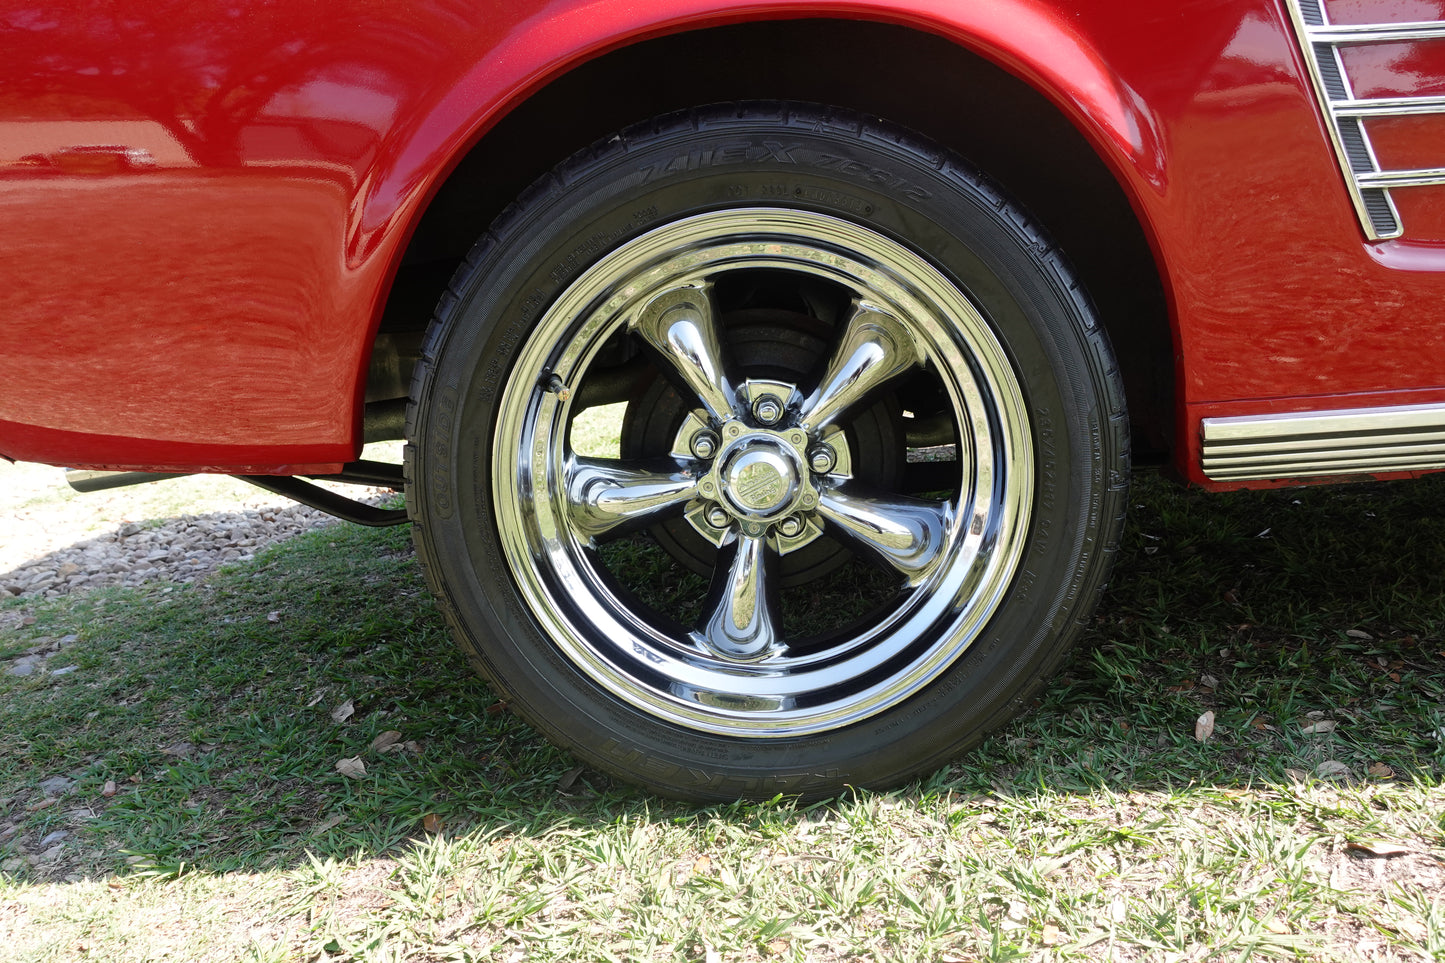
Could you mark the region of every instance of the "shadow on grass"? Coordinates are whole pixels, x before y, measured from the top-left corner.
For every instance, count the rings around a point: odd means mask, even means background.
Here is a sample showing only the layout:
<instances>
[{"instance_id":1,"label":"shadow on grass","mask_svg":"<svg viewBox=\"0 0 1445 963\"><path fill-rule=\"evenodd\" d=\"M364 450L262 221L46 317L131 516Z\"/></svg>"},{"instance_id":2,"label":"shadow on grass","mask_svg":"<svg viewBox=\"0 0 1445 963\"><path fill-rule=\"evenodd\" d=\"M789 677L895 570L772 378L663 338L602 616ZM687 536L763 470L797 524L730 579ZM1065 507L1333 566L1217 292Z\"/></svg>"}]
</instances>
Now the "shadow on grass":
<instances>
[{"instance_id":1,"label":"shadow on grass","mask_svg":"<svg viewBox=\"0 0 1445 963\"><path fill-rule=\"evenodd\" d=\"M1193 785L1235 786L1297 780L1303 772L1347 780L1439 780L1445 718L1445 517L1439 510L1445 486L1442 476L1399 483L1211 495L1183 490L1155 477L1137 477L1130 517L1114 578L1073 663L1046 691L1036 712L993 738L953 771L958 781L976 788L1071 791ZM1213 735L1197 742L1196 725L1206 711L1214 714Z\"/></svg>"},{"instance_id":2,"label":"shadow on grass","mask_svg":"<svg viewBox=\"0 0 1445 963\"><path fill-rule=\"evenodd\" d=\"M340 526L308 534L196 586L103 591L43 602L16 599L0 607L5 614L31 613L35 624L0 633L0 660L37 648L48 671L0 682L0 860L11 873L56 879L124 872L226 871L305 866L310 856L338 859L395 852L432 825L475 831L503 824L513 833L544 832L569 822L606 823L639 811L690 819L696 813L583 772L505 711L455 652L417 571L407 533ZM1144 477L1140 480L1115 579L1077 659L1047 691L1035 711L989 739L981 748L903 792L905 800L941 793L1012 795L1274 782L1333 760L1348 779L1434 779L1441 759L1445 601L1445 520L1438 513L1445 482L1439 477L1387 486L1206 496ZM1203 744L1194 739L1196 719L1215 712L1215 734ZM336 770L342 759L360 759L366 774L352 779ZM746 824L755 806L720 810Z\"/></svg>"}]
</instances>

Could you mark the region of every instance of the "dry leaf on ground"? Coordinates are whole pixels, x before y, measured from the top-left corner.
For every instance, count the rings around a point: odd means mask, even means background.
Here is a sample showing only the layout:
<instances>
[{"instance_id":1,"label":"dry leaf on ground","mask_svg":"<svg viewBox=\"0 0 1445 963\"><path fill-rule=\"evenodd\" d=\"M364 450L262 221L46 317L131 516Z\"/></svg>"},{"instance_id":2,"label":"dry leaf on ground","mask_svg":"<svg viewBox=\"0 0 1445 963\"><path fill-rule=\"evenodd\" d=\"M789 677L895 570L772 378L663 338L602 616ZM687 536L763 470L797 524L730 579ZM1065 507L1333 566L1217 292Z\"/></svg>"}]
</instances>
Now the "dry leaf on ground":
<instances>
[{"instance_id":1,"label":"dry leaf on ground","mask_svg":"<svg viewBox=\"0 0 1445 963\"><path fill-rule=\"evenodd\" d=\"M312 829L313 834L317 834L328 831L343 822L344 818L344 814L337 813L331 816L316 826Z\"/></svg>"},{"instance_id":2,"label":"dry leaf on ground","mask_svg":"<svg viewBox=\"0 0 1445 963\"><path fill-rule=\"evenodd\" d=\"M395 747L399 748L402 735L399 731L393 730L389 730L381 733L374 738L371 743L370 748L375 751L383 752L388 751Z\"/></svg>"},{"instance_id":3,"label":"dry leaf on ground","mask_svg":"<svg viewBox=\"0 0 1445 963\"><path fill-rule=\"evenodd\" d=\"M1306 734L1317 734L1333 732L1336 728L1338 724L1336 720L1321 720L1302 727L1302 732Z\"/></svg>"},{"instance_id":4,"label":"dry leaf on ground","mask_svg":"<svg viewBox=\"0 0 1445 963\"><path fill-rule=\"evenodd\" d=\"M334 766L338 772L347 777L359 779L366 775L366 768L360 756L339 759Z\"/></svg>"},{"instance_id":5,"label":"dry leaf on ground","mask_svg":"<svg viewBox=\"0 0 1445 963\"><path fill-rule=\"evenodd\" d=\"M345 722L353 716L355 712L354 704L352 700L348 699L333 709L330 715L334 722L340 724Z\"/></svg>"},{"instance_id":6,"label":"dry leaf on ground","mask_svg":"<svg viewBox=\"0 0 1445 963\"><path fill-rule=\"evenodd\" d=\"M1199 742L1207 741L1213 735L1215 727L1215 715L1213 711L1207 711L1198 717L1195 725L1194 738Z\"/></svg>"}]
</instances>

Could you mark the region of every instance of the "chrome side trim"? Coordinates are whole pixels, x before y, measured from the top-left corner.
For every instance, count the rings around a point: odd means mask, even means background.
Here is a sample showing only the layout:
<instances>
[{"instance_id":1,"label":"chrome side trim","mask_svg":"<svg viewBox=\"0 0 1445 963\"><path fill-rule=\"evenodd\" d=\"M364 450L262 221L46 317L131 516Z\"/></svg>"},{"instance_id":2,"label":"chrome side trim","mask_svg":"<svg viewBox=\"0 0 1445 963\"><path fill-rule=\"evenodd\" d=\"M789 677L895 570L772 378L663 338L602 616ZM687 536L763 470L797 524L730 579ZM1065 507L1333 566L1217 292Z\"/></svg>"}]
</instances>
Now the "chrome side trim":
<instances>
[{"instance_id":1,"label":"chrome side trim","mask_svg":"<svg viewBox=\"0 0 1445 963\"><path fill-rule=\"evenodd\" d=\"M1445 404L1424 405L1211 418L1202 420L1202 465L1205 475L1213 481L1301 478L1324 475L1387 473L1445 468Z\"/></svg>"},{"instance_id":2,"label":"chrome side trim","mask_svg":"<svg viewBox=\"0 0 1445 963\"><path fill-rule=\"evenodd\" d=\"M1311 28L1311 38L1319 42L1336 44L1379 43L1408 42L1445 38L1445 24L1437 21L1426 21L1385 24L1338 25L1324 25Z\"/></svg>"},{"instance_id":3,"label":"chrome side trim","mask_svg":"<svg viewBox=\"0 0 1445 963\"><path fill-rule=\"evenodd\" d=\"M1340 117L1375 117L1424 115L1445 112L1445 97L1429 95L1418 96L1336 101L1331 104L1335 114Z\"/></svg>"},{"instance_id":4,"label":"chrome side trim","mask_svg":"<svg viewBox=\"0 0 1445 963\"><path fill-rule=\"evenodd\" d=\"M1383 170L1375 153L1365 121L1370 118L1445 113L1445 96L1356 98L1341 55L1341 47L1364 44L1403 43L1445 39L1445 21L1335 25L1329 23L1323 0L1284 0L1308 69L1315 96L1324 114L1332 145L1358 218L1368 240L1383 240L1403 236L1404 230L1390 190L1445 184L1445 169Z\"/></svg>"},{"instance_id":5,"label":"chrome side trim","mask_svg":"<svg viewBox=\"0 0 1445 963\"><path fill-rule=\"evenodd\" d=\"M1362 188L1380 188L1425 186L1445 184L1445 169L1394 170L1359 175L1358 180Z\"/></svg>"}]
</instances>

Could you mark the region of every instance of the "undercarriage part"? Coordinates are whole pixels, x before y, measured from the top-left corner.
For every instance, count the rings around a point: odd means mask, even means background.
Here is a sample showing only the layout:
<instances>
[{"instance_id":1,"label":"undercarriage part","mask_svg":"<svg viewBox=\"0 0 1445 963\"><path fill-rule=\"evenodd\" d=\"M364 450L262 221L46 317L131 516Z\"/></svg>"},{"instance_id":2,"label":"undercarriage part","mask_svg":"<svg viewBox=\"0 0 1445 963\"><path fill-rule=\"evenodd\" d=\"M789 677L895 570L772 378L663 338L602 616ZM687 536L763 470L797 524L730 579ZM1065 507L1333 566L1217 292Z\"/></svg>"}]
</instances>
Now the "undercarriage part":
<instances>
[{"instance_id":1,"label":"undercarriage part","mask_svg":"<svg viewBox=\"0 0 1445 963\"><path fill-rule=\"evenodd\" d=\"M336 474L311 476L316 479L343 483L385 488L401 491L404 485L404 479L401 465L397 464L363 460L345 464L341 472Z\"/></svg>"},{"instance_id":2,"label":"undercarriage part","mask_svg":"<svg viewBox=\"0 0 1445 963\"><path fill-rule=\"evenodd\" d=\"M405 523L408 519L405 510L381 509L327 490L299 477L256 475L236 475L239 479L347 521L373 527L383 527ZM67 483L77 492L89 493L187 476L182 473L127 472L71 470L66 472ZM359 461L346 464L340 473L317 477L323 480L398 490L404 485L401 466L380 462Z\"/></svg>"},{"instance_id":3,"label":"undercarriage part","mask_svg":"<svg viewBox=\"0 0 1445 963\"><path fill-rule=\"evenodd\" d=\"M90 493L186 476L181 473L164 473L129 471L101 471L67 470L65 478L67 482L73 490L83 493Z\"/></svg>"},{"instance_id":4,"label":"undercarriage part","mask_svg":"<svg viewBox=\"0 0 1445 963\"><path fill-rule=\"evenodd\" d=\"M363 439L366 444L381 441L399 440L403 437L407 403L405 397L376 402L371 402L365 405L363 417Z\"/></svg>"},{"instance_id":5,"label":"undercarriage part","mask_svg":"<svg viewBox=\"0 0 1445 963\"><path fill-rule=\"evenodd\" d=\"M382 509L336 494L300 478L287 476L237 475L236 478L347 521L371 527L385 527L408 522L407 512L403 509ZM351 481L356 479L336 479Z\"/></svg>"}]
</instances>

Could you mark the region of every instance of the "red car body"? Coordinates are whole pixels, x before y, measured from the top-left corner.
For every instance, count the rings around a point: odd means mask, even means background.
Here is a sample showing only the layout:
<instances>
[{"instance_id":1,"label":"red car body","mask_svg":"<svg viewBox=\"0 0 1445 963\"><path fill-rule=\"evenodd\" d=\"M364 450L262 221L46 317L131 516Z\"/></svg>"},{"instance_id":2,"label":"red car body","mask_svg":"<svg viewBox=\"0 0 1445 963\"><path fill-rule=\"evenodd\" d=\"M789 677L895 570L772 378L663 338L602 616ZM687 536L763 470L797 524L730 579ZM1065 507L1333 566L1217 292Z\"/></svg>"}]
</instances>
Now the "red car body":
<instances>
[{"instance_id":1,"label":"red car body","mask_svg":"<svg viewBox=\"0 0 1445 963\"><path fill-rule=\"evenodd\" d=\"M1221 3L893 2L503 2L474 7L341 1L294 4L136 4L101 15L82 3L7 4L5 56L0 62L0 385L0 451L12 458L89 467L275 473L334 470L357 454L371 345L408 243L450 173L510 115L588 63L661 38L689 38L752 22L745 38L826 36L837 21L897 28L872 34L881 46L914 32L997 66L1036 91L1107 167L1146 242L1166 310L1136 324L1169 353L1147 357L1152 379L1166 381L1169 460L1191 482L1216 485L1201 467L1201 422L1211 418L1445 403L1445 354L1438 315L1445 293L1445 186L1395 190L1403 236L1372 242L1361 231L1289 13L1275 0ZM1424 38L1347 49L1357 96L1432 95L1445 88L1445 40ZM1377 121L1374 146L1387 166L1426 169L1445 161L1445 118L1426 113ZM1440 20L1442 3L1331 2L1337 22ZM950 77L943 73L893 97L947 98ZM110 164L75 162L88 145L119 145ZM671 75L633 77L637 86L686 82ZM821 54L799 51L799 70Z\"/></svg>"},{"instance_id":2,"label":"red car body","mask_svg":"<svg viewBox=\"0 0 1445 963\"><path fill-rule=\"evenodd\" d=\"M357 460L366 438L408 434L408 503L423 564L462 644L521 714L590 763L665 792L704 800L890 784L938 765L1019 709L1058 663L1101 592L1120 532L1128 462L1164 464L1186 482L1215 489L1412 476L1445 464L1445 0L493 0L152 0L96 6L75 0L0 0L0 456L87 469L395 479ZM698 616L619 594L601 542L646 523L674 566L714 577ZM828 584L849 550L892 577L870 614L791 639L771 598L798 581ZM572 448L571 420L648 359L702 409L634 390L617 461ZM729 374L716 329L771 325L767 349ZM951 443L947 478L879 494L860 479L928 475L913 453ZM770 356L832 339L812 370ZM717 283L687 265L693 250L718 258ZM802 141L812 181L786 181ZM615 294L627 312L586 314Z\"/></svg>"}]
</instances>

